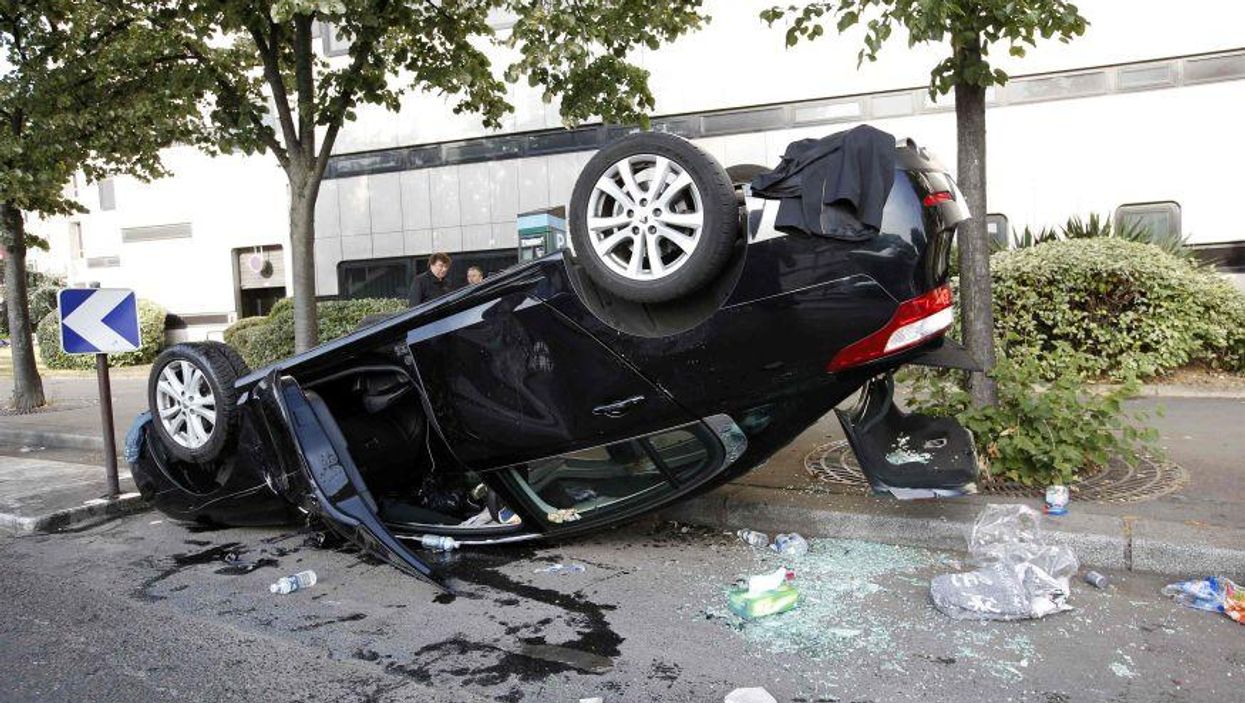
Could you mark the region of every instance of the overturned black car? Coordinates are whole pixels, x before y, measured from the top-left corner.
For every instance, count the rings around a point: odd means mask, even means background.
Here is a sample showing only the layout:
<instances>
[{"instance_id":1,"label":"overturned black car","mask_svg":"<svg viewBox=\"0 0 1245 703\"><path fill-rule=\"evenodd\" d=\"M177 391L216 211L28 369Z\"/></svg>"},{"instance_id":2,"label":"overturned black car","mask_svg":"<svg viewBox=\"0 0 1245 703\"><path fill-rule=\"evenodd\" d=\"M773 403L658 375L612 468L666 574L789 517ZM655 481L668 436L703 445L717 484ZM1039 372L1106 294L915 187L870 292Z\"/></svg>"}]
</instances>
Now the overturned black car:
<instances>
[{"instance_id":1,"label":"overturned black car","mask_svg":"<svg viewBox=\"0 0 1245 703\"><path fill-rule=\"evenodd\" d=\"M449 538L465 546L567 536L614 524L720 485L754 468L855 392L861 395L854 409L838 413L863 469L875 487L961 488L975 480L976 464L970 435L952 420L904 414L891 401L893 371L906 364L971 367L972 360L944 334L952 321L948 266L955 227L969 215L950 177L923 149L864 126L826 139L792 144L777 171L733 167L730 173L690 142L660 133L635 133L600 150L578 178L569 213L573 251L555 252L255 372L221 342L179 344L165 351L153 366L149 386L150 414L135 422L131 473L143 495L170 517L228 525L279 524L312 517L402 570L437 581L432 569L408 548Z\"/></svg>"}]
</instances>

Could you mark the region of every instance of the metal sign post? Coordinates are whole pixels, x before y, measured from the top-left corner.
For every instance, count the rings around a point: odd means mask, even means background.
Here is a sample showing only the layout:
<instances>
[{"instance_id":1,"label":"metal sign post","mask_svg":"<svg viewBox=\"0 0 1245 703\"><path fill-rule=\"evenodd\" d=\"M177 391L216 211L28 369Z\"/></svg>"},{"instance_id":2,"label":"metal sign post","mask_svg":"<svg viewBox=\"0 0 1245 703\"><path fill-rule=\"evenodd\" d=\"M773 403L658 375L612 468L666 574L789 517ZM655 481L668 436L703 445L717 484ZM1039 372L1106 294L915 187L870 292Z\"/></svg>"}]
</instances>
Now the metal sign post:
<instances>
[{"instance_id":1,"label":"metal sign post","mask_svg":"<svg viewBox=\"0 0 1245 703\"><path fill-rule=\"evenodd\" d=\"M120 488L117 464L109 370L107 353L137 351L141 346L136 299L132 291L125 289L63 289L57 294L62 348L66 354L95 354L99 393L109 499L120 495Z\"/></svg>"},{"instance_id":2,"label":"metal sign post","mask_svg":"<svg viewBox=\"0 0 1245 703\"><path fill-rule=\"evenodd\" d=\"M113 415L108 360L106 354L100 353L96 355L96 366L100 400L102 431L104 442L106 476L108 484L108 498L115 499L120 493L120 489L114 433Z\"/></svg>"}]
</instances>

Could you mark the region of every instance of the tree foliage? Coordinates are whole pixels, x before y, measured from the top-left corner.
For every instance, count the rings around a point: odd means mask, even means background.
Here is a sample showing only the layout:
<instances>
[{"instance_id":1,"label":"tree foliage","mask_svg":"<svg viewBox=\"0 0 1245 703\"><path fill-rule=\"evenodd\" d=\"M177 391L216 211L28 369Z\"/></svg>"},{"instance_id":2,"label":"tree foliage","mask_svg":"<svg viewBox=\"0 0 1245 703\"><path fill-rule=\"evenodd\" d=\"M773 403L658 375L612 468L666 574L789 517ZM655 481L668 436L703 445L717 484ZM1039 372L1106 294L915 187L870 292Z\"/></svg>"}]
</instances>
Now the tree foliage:
<instances>
[{"instance_id":1,"label":"tree foliage","mask_svg":"<svg viewBox=\"0 0 1245 703\"><path fill-rule=\"evenodd\" d=\"M13 408L22 413L41 406L45 400L34 358L26 276L27 247L47 244L26 233L26 214L55 215L82 211L71 183L80 171L90 181L121 172L143 179L164 175L158 151L173 142L191 139L196 131L200 77L173 36L154 25L138 8L118 0L0 0L0 247L4 251L6 317L11 334L14 365Z\"/></svg>"},{"instance_id":2,"label":"tree foliage","mask_svg":"<svg viewBox=\"0 0 1245 703\"><path fill-rule=\"evenodd\" d=\"M280 0L269 3L244 0L156 2L151 13L162 26L175 30L214 83L210 140L219 150L272 151L284 167L291 157L290 146L315 144L314 127L322 128L320 153L327 157L337 132L361 104L377 104L397 111L401 94L412 90L450 96L455 112L479 114L486 127L497 128L509 110L507 83L525 78L530 86L543 86L546 100L562 99L561 110L568 123L599 117L608 121L640 121L654 105L645 71L628 62L628 55L639 46L654 48L708 21L699 10L702 0L586 2L579 0L462 0L454 2L383 0ZM314 49L313 33L330 30L348 47L343 57L326 57ZM499 47L514 57L502 69L493 65L489 47ZM493 26L507 24L510 29L500 34Z\"/></svg>"},{"instance_id":3,"label":"tree foliage","mask_svg":"<svg viewBox=\"0 0 1245 703\"><path fill-rule=\"evenodd\" d=\"M931 70L930 95L947 94L956 84L986 87L1007 83L1008 73L990 64L990 47L1003 44L1011 56L1023 57L1039 38L1066 42L1085 33L1088 23L1074 4L1065 0L835 0L769 8L760 17L771 25L786 16L792 21L786 35L787 46L793 46L803 39L814 39L824 34L824 22L834 19L839 33L862 23L865 28L864 46L858 52L858 63L874 60L897 26L906 29L909 47L924 43L949 41L952 53Z\"/></svg>"},{"instance_id":4,"label":"tree foliage","mask_svg":"<svg viewBox=\"0 0 1245 703\"><path fill-rule=\"evenodd\" d=\"M700 11L701 0L671 0L659 3L632 0L284 0L257 2L250 0L150 0L145 4L157 24L177 34L212 86L205 143L219 151L272 152L289 178L292 275L297 350L307 349L318 337L314 304L314 207L321 178L341 127L354 118L359 105L378 105L397 111L404 91L445 95L456 113L478 114L486 128L501 128L504 115L512 110L507 83L524 79L548 101L559 100L562 117L569 124L596 117L613 122L643 122L654 103L645 71L627 60L637 47L656 47L707 21ZM315 48L315 32L329 32L347 48L341 56L325 56ZM493 65L493 56L508 56L505 68Z\"/></svg>"},{"instance_id":5,"label":"tree foliage","mask_svg":"<svg viewBox=\"0 0 1245 703\"><path fill-rule=\"evenodd\" d=\"M169 35L157 31L127 3L86 0L8 0L0 3L0 200L19 211L46 215L67 214L82 211L68 185L79 170L91 181L122 172L146 179L164 174L158 150L176 141L191 138L192 118L197 116L197 75Z\"/></svg>"}]
</instances>

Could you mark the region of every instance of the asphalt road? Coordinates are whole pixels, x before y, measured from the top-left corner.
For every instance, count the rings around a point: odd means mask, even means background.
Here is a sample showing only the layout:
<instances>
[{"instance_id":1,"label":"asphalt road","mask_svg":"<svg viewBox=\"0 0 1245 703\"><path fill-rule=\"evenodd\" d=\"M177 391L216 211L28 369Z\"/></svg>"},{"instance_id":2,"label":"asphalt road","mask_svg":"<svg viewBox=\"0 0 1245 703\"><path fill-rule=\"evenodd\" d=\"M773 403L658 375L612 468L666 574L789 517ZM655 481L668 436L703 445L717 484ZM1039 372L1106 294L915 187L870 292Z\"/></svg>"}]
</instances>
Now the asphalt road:
<instances>
[{"instance_id":1,"label":"asphalt road","mask_svg":"<svg viewBox=\"0 0 1245 703\"><path fill-rule=\"evenodd\" d=\"M1108 592L1077 583L1071 600L1077 610L1028 623L980 623L947 620L927 603L928 578L955 568L958 555L856 542L817 540L810 555L793 563L804 597L796 611L745 625L724 608L724 588L740 576L772 569L779 561L721 534L652 521L561 546L454 553L443 566L458 578L462 596L447 599L430 586L346 551L312 548L300 531L245 529L194 532L150 512L64 534L4 539L0 549L0 701L572 701L591 696L617 701L719 701L736 686L763 686L781 701L1220 701L1237 699L1245 683L1245 630L1221 615L1181 609L1158 595L1161 578L1118 574ZM270 595L266 587L276 576L314 568L321 581L311 589L285 596ZM555 563L582 563L582 573L542 573Z\"/></svg>"}]
</instances>

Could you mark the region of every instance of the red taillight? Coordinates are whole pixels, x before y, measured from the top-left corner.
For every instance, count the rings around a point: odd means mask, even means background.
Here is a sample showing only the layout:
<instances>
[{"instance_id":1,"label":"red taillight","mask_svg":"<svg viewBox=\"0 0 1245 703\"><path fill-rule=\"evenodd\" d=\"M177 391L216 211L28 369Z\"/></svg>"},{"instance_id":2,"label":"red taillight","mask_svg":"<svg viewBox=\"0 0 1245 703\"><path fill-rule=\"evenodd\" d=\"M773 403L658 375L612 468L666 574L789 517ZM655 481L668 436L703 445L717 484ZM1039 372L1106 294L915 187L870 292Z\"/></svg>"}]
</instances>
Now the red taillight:
<instances>
[{"instance_id":1,"label":"red taillight","mask_svg":"<svg viewBox=\"0 0 1245 703\"><path fill-rule=\"evenodd\" d=\"M943 333L951 325L953 318L951 289L947 284L919 296L901 303L888 323L879 330L839 351L826 367L828 371L835 372L865 363L913 346Z\"/></svg>"},{"instance_id":2,"label":"red taillight","mask_svg":"<svg viewBox=\"0 0 1245 703\"><path fill-rule=\"evenodd\" d=\"M929 207L945 202L955 200L951 191L941 191L927 195L923 200L923 205Z\"/></svg>"}]
</instances>

